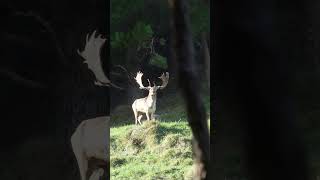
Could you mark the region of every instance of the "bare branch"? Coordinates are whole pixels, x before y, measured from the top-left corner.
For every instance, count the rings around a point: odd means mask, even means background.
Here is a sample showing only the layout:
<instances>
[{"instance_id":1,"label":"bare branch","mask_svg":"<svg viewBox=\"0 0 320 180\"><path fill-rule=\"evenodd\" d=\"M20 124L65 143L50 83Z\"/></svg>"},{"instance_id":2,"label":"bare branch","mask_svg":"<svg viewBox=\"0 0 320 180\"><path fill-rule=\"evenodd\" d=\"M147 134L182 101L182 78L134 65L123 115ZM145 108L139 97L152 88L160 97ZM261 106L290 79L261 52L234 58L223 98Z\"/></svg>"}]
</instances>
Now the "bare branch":
<instances>
[{"instance_id":1,"label":"bare branch","mask_svg":"<svg viewBox=\"0 0 320 180\"><path fill-rule=\"evenodd\" d=\"M154 52L154 36L151 40L150 47L150 54L153 54Z\"/></svg>"},{"instance_id":2,"label":"bare branch","mask_svg":"<svg viewBox=\"0 0 320 180\"><path fill-rule=\"evenodd\" d=\"M0 74L4 75L14 81L15 82L19 82L17 83L22 84L28 87L33 88L45 88L46 86L38 82L32 81L34 80L27 79L16 73L17 72L10 71L6 69L0 69Z\"/></svg>"},{"instance_id":3,"label":"bare branch","mask_svg":"<svg viewBox=\"0 0 320 180\"><path fill-rule=\"evenodd\" d=\"M206 34L204 33L203 32L201 36L201 40L203 51L204 59L206 68L205 72L206 72L207 79L209 87L210 87L210 52L208 46L208 44L206 40Z\"/></svg>"},{"instance_id":4,"label":"bare branch","mask_svg":"<svg viewBox=\"0 0 320 180\"><path fill-rule=\"evenodd\" d=\"M120 68L121 69L127 74L128 80L131 84L134 84L134 81L132 79L134 78L131 78L135 76L134 75L128 72L126 68L120 65L115 65L114 68Z\"/></svg>"}]
</instances>

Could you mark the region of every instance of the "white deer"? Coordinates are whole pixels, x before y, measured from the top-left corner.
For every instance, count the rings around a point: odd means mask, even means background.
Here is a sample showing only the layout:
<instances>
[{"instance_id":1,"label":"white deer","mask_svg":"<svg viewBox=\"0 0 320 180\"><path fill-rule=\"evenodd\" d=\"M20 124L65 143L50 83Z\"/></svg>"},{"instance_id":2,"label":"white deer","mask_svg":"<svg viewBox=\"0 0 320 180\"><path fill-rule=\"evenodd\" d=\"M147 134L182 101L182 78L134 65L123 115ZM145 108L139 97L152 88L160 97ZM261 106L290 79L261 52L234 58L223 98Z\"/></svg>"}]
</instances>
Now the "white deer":
<instances>
[{"instance_id":1,"label":"white deer","mask_svg":"<svg viewBox=\"0 0 320 180\"><path fill-rule=\"evenodd\" d=\"M169 73L164 74L164 73L159 77L162 81L162 85L160 86L156 86L155 82L153 87L152 87L148 78L149 86L147 87L143 86L142 81L142 79L143 73L139 71L136 76L135 79L138 84L140 89L144 89L149 91L149 92L148 96L143 98L137 99L133 102L132 107L134 113L135 119L135 123L136 125L138 121L140 125L141 123L141 119L142 115L138 117L138 113L141 112L146 114L148 122L150 119L150 115L152 120L153 118L154 120L154 114L156 110L157 92L158 89L163 89L167 86L169 78Z\"/></svg>"},{"instance_id":2,"label":"white deer","mask_svg":"<svg viewBox=\"0 0 320 180\"><path fill-rule=\"evenodd\" d=\"M88 174L88 163L90 159L96 159L102 161L106 168L107 164L109 155L108 147L109 148L109 127L110 116L101 116L86 120L80 123L71 137L71 141L72 149L76 157L80 172L81 180L87 180L89 176L91 179L99 179L103 172L102 168L94 169L92 175ZM84 63L88 64L88 68L93 72L96 78L95 85L102 86L111 86L120 88L111 83L111 82L105 75L101 66L100 53L101 48L104 43L106 39L102 38L100 34L97 38L95 30L91 36L87 35L86 40L86 44L84 49L81 53L78 49L78 54L85 59Z\"/></svg>"},{"instance_id":3,"label":"white deer","mask_svg":"<svg viewBox=\"0 0 320 180\"><path fill-rule=\"evenodd\" d=\"M109 155L108 147L109 149L109 138L108 140L109 133L109 126L110 116L103 116L95 118L86 120L81 122L81 123L71 137L71 143L73 151L76 157L80 173L81 180L87 180L87 177L96 174L97 170L94 170L94 174L90 175L87 174L88 170L88 163L91 158L102 160L106 163L106 167ZM98 169L99 173L102 169ZM100 173L99 177L104 173ZM98 175L94 175L95 178ZM93 177L89 178L93 180Z\"/></svg>"}]
</instances>

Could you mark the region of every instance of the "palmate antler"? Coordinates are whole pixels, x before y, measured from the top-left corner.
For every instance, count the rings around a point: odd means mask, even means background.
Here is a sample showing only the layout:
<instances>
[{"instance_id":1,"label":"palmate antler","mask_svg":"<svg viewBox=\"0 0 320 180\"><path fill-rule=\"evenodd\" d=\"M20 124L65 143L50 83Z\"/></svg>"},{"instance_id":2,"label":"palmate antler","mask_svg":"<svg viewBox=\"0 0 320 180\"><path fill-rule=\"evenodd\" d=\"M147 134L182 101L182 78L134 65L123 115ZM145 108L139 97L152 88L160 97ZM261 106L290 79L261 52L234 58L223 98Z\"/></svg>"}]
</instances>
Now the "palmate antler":
<instances>
[{"instance_id":1,"label":"palmate antler","mask_svg":"<svg viewBox=\"0 0 320 180\"><path fill-rule=\"evenodd\" d=\"M93 72L96 78L95 85L102 86L112 86L116 88L121 89L123 89L113 84L106 76L102 68L101 60L100 58L100 54L101 48L106 40L106 39L101 37L101 34L96 37L96 29L89 38L89 34L87 34L86 39L86 44L84 49L81 53L78 48L77 53L86 60L83 62L87 64L89 69Z\"/></svg>"},{"instance_id":2,"label":"palmate antler","mask_svg":"<svg viewBox=\"0 0 320 180\"><path fill-rule=\"evenodd\" d=\"M164 73L159 77L162 81L162 85L160 86L156 86L156 85L153 81L154 87L156 87L158 89L163 89L167 86L169 79L169 73L167 72L165 73ZM144 86L142 82L142 78L143 74L141 71L139 71L136 76L135 79L138 84L139 84L139 88L142 89L149 89L151 86L150 80L148 79L147 78L149 85L150 86L146 87Z\"/></svg>"},{"instance_id":3,"label":"palmate antler","mask_svg":"<svg viewBox=\"0 0 320 180\"><path fill-rule=\"evenodd\" d=\"M162 85L161 86L157 86L157 88L163 89L167 86L169 79L169 74L167 71L164 75L164 73L159 77L162 81Z\"/></svg>"},{"instance_id":4,"label":"palmate antler","mask_svg":"<svg viewBox=\"0 0 320 180\"><path fill-rule=\"evenodd\" d=\"M147 87L144 86L142 82L142 78L143 74L140 70L138 73L137 71L137 74L135 78L134 78L138 84L140 89L149 89L151 85L150 84L149 78L148 80L149 86Z\"/></svg>"}]
</instances>

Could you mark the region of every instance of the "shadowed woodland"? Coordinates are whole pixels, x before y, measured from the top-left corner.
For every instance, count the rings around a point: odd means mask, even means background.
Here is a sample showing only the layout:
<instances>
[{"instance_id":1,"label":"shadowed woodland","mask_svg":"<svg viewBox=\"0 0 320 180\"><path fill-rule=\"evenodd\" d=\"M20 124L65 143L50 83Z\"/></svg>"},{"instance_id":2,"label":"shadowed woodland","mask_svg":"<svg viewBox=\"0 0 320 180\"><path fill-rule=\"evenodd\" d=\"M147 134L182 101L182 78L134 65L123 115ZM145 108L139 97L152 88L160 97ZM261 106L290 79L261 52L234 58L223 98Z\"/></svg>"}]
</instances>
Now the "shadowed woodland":
<instances>
[{"instance_id":1,"label":"shadowed woodland","mask_svg":"<svg viewBox=\"0 0 320 180\"><path fill-rule=\"evenodd\" d=\"M125 91L111 91L111 110L118 104L131 104L135 98L141 96L143 91L139 90L134 78L139 70L144 72L143 83L147 85L147 79L158 84L162 84L158 77L167 70L170 74L170 79L171 89L176 89L177 85L176 65L170 48L173 42L170 24L170 12L167 1L140 0L129 3L123 0L110 1L110 46L110 55L111 59L110 74L111 80L118 82L119 86L124 87ZM205 59L205 55L208 55L210 42L210 29L209 6L201 1L191 0L190 5L191 28L195 47L196 71L200 76L203 83L200 85L205 85L208 80L206 74L209 69L209 59ZM205 88L199 87L200 90ZM160 96L163 94L159 91Z\"/></svg>"},{"instance_id":2,"label":"shadowed woodland","mask_svg":"<svg viewBox=\"0 0 320 180\"><path fill-rule=\"evenodd\" d=\"M4 156L0 166L0 179L24 179L28 180L43 179L67 179L74 180L80 178L75 159L70 146L70 135L82 120L98 116L109 114L109 103L108 88L94 86L93 75L76 51L84 46L86 34L96 29L105 36L108 34L109 26L107 13L108 9L107 1L36 1L4 1L1 7L2 20L1 33L1 62L0 75L2 84L1 99L2 119L6 130L1 132L2 141L1 150ZM100 54L104 60L103 67L108 73L108 43Z\"/></svg>"},{"instance_id":3,"label":"shadowed woodland","mask_svg":"<svg viewBox=\"0 0 320 180\"><path fill-rule=\"evenodd\" d=\"M214 127L216 133L213 137L214 147L212 162L213 169L212 174L216 179L257 179L262 180L266 179L314 180L319 179L319 144L318 140L319 130L319 79L319 17L319 4L311 1L297 1L293 2L281 1L230 1L226 3L219 1L213 4L213 15L215 39L214 48L214 63L212 71L215 78L215 95L214 110L215 114Z\"/></svg>"}]
</instances>

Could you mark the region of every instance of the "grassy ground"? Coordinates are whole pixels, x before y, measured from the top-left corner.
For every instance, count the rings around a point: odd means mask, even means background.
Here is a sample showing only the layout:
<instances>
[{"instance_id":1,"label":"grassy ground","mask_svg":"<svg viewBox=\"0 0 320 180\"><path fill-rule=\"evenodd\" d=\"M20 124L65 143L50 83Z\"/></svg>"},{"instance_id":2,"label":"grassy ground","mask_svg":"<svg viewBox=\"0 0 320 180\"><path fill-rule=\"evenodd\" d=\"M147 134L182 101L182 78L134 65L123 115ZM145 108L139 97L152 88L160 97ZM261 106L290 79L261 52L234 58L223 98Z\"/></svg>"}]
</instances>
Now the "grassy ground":
<instances>
[{"instance_id":1,"label":"grassy ground","mask_svg":"<svg viewBox=\"0 0 320 180\"><path fill-rule=\"evenodd\" d=\"M111 129L111 147L110 151L111 169L111 179L142 179L146 180L161 179L190 179L192 175L193 155L191 145L191 131L187 123L186 114L184 110L183 102L181 97L176 95L171 95L168 97L159 99L158 108L157 112L158 116L156 121L144 121L143 125L139 126L134 125L134 118L130 106L125 106L119 107L116 111L111 114L111 123L113 127ZM207 109L209 109L210 102L208 96L204 101Z\"/></svg>"}]
</instances>

